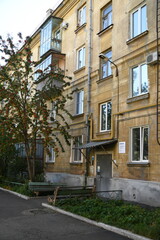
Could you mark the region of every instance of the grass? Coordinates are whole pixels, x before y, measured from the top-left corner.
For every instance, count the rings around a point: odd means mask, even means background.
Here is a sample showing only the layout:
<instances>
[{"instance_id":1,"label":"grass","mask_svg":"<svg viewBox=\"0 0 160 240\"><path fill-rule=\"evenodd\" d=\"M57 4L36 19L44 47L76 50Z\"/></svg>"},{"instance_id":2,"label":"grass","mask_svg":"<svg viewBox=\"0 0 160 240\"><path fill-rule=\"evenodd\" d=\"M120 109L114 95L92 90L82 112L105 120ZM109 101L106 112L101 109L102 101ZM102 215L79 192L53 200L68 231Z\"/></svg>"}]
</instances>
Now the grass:
<instances>
[{"instance_id":1,"label":"grass","mask_svg":"<svg viewBox=\"0 0 160 240\"><path fill-rule=\"evenodd\" d=\"M30 191L28 187L28 183L26 183L22 185L11 185L3 183L0 183L0 187L16 192L30 197L35 196L35 194L31 191Z\"/></svg>"},{"instance_id":2,"label":"grass","mask_svg":"<svg viewBox=\"0 0 160 240\"><path fill-rule=\"evenodd\" d=\"M73 199L69 199L61 200L57 201L56 206L61 208L65 210L88 218L96 221L101 222L130 231L137 234L156 240L160 240L160 208L150 209L128 203L118 200L113 200L103 201L98 198L91 198L82 200L82 199L75 198Z\"/></svg>"}]
</instances>

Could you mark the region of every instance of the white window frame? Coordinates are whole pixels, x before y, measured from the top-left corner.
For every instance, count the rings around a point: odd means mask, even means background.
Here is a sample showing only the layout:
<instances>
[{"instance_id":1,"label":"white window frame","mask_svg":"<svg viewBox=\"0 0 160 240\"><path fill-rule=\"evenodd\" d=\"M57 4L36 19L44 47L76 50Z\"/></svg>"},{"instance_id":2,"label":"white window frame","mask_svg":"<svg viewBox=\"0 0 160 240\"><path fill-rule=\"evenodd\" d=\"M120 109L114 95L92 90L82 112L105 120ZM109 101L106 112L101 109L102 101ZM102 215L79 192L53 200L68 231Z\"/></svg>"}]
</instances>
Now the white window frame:
<instances>
[{"instance_id":1,"label":"white window frame","mask_svg":"<svg viewBox=\"0 0 160 240\"><path fill-rule=\"evenodd\" d=\"M103 30L110 26L112 23L112 4L107 5L105 8L102 9L101 16L102 20L101 18L102 24L101 22L102 26L101 29ZM107 22L106 26L104 28L104 22ZM107 12L104 16L104 12L107 11Z\"/></svg>"},{"instance_id":2,"label":"white window frame","mask_svg":"<svg viewBox=\"0 0 160 240\"><path fill-rule=\"evenodd\" d=\"M79 9L78 12L78 19L77 23L78 27L79 27L86 23L86 5L85 5Z\"/></svg>"},{"instance_id":3,"label":"white window frame","mask_svg":"<svg viewBox=\"0 0 160 240\"><path fill-rule=\"evenodd\" d=\"M84 90L81 90L77 92L76 95L76 115L83 114L84 112Z\"/></svg>"},{"instance_id":4,"label":"white window frame","mask_svg":"<svg viewBox=\"0 0 160 240\"><path fill-rule=\"evenodd\" d=\"M41 30L41 39L40 52L40 56L41 56L45 53L51 48L52 38L52 20L50 20L50 21L46 23L46 24Z\"/></svg>"},{"instance_id":5,"label":"white window frame","mask_svg":"<svg viewBox=\"0 0 160 240\"><path fill-rule=\"evenodd\" d=\"M85 46L82 47L77 50L77 70L85 66Z\"/></svg>"},{"instance_id":6,"label":"white window frame","mask_svg":"<svg viewBox=\"0 0 160 240\"><path fill-rule=\"evenodd\" d=\"M111 65L110 61L109 61L105 59L101 59L101 76L102 80L104 78L106 78L112 75L112 72ZM108 59L112 61L112 50L108 50L110 51L105 51L107 52L103 53Z\"/></svg>"},{"instance_id":7,"label":"white window frame","mask_svg":"<svg viewBox=\"0 0 160 240\"><path fill-rule=\"evenodd\" d=\"M130 144L131 148L131 162L138 163L143 162L147 162L150 160L146 159L143 159L143 155L144 139L144 129L148 129L148 153L149 151L149 126L139 126L131 128L131 146ZM133 159L133 130L135 129L140 129L140 158L139 160Z\"/></svg>"},{"instance_id":8,"label":"white window frame","mask_svg":"<svg viewBox=\"0 0 160 240\"><path fill-rule=\"evenodd\" d=\"M54 47L55 49L60 51L61 49L61 30L59 27L54 33L53 45L53 49Z\"/></svg>"},{"instance_id":9,"label":"white window frame","mask_svg":"<svg viewBox=\"0 0 160 240\"><path fill-rule=\"evenodd\" d=\"M131 29L130 27L131 31L130 34L131 38L133 38L144 32L148 29L147 24L147 6L148 5L144 4L138 7L139 8L133 9L135 10L131 12L130 17ZM143 7L146 7L146 27L143 31L141 27L142 25L142 13L141 11ZM135 36L134 33L134 29L133 25L134 27L133 15L137 12L138 14L138 24L137 28L138 26L138 31L136 32L138 32Z\"/></svg>"},{"instance_id":10,"label":"white window frame","mask_svg":"<svg viewBox=\"0 0 160 240\"><path fill-rule=\"evenodd\" d=\"M46 153L46 163L55 163L55 152L52 146L49 146L49 150L51 155L50 155Z\"/></svg>"},{"instance_id":11,"label":"white window frame","mask_svg":"<svg viewBox=\"0 0 160 240\"><path fill-rule=\"evenodd\" d=\"M80 151L79 149L75 149L75 146L76 148L74 141L75 143L75 138L80 138L81 136L82 145L83 143L83 135L79 135L77 136L76 136L72 139L71 144L71 158L70 162L75 163L82 163L83 161L83 156L82 152L83 150ZM75 158L75 152L76 150L78 154L78 158L80 157L80 161L79 159L76 159Z\"/></svg>"},{"instance_id":12,"label":"white window frame","mask_svg":"<svg viewBox=\"0 0 160 240\"><path fill-rule=\"evenodd\" d=\"M49 120L51 122L54 122L56 119L56 111L55 102L53 101L51 101L50 106ZM54 121L51 120L52 117L54 120Z\"/></svg>"},{"instance_id":13,"label":"white window frame","mask_svg":"<svg viewBox=\"0 0 160 240\"><path fill-rule=\"evenodd\" d=\"M49 65L51 65L52 61L52 57L50 54L48 57L37 66L35 68L34 80L36 81L38 78L40 74L41 73L36 73L37 70L41 70L46 73L50 71Z\"/></svg>"},{"instance_id":14,"label":"white window frame","mask_svg":"<svg viewBox=\"0 0 160 240\"><path fill-rule=\"evenodd\" d=\"M136 65L131 68L131 73L130 71L131 78L131 82L130 93L130 97L134 97L142 95L147 94L149 90L148 79L148 65L145 63L141 63L143 64ZM134 78L133 73L133 69L134 69L137 68L138 70L138 84L139 90L137 95L133 93L134 88L133 87L133 80ZM147 91L143 92L141 88L142 86L142 82L143 78L142 73L142 66L146 66L147 70L146 74L147 76Z\"/></svg>"},{"instance_id":15,"label":"white window frame","mask_svg":"<svg viewBox=\"0 0 160 240\"><path fill-rule=\"evenodd\" d=\"M108 102L105 102L101 104L100 105L100 132L111 131L112 117L112 102L110 101L106 101ZM105 122L106 120L105 129L102 129L102 106L106 105L104 106L106 106L106 115ZM109 102L111 105L111 117L110 115L111 120L109 121L111 121L110 126L110 128L108 128L108 106Z\"/></svg>"}]
</instances>

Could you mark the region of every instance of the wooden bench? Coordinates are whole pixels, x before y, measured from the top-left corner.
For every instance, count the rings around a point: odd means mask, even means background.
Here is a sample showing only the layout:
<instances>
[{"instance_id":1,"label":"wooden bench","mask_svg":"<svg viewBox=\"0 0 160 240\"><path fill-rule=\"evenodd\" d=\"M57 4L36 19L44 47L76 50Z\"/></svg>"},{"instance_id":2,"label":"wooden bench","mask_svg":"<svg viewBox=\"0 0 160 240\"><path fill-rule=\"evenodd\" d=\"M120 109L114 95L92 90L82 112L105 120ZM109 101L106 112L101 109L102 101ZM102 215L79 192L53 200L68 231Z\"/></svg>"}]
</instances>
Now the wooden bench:
<instances>
[{"instance_id":1,"label":"wooden bench","mask_svg":"<svg viewBox=\"0 0 160 240\"><path fill-rule=\"evenodd\" d=\"M59 186L61 187L66 185L62 184L55 183L45 182L29 182L29 190L33 191L37 196L41 193L39 192L52 192Z\"/></svg>"},{"instance_id":2,"label":"wooden bench","mask_svg":"<svg viewBox=\"0 0 160 240\"><path fill-rule=\"evenodd\" d=\"M54 191L53 197L48 197L48 202L54 205L55 205L57 199L73 198L76 197L89 197L93 195L95 191L95 186L88 186L82 187L78 186L68 187L57 186Z\"/></svg>"}]
</instances>

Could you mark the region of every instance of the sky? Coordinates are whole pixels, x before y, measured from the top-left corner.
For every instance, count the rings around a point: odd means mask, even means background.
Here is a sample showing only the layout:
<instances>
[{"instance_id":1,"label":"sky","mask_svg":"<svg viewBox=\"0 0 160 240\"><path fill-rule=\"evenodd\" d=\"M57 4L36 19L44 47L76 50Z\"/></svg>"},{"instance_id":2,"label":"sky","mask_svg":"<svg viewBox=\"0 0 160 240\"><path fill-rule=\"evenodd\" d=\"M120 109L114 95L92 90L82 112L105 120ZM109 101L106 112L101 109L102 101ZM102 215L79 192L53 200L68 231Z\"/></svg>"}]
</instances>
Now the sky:
<instances>
[{"instance_id":1,"label":"sky","mask_svg":"<svg viewBox=\"0 0 160 240\"><path fill-rule=\"evenodd\" d=\"M32 34L42 22L46 15L46 11L50 8L53 9L63 0L0 0L0 35L4 38L9 34L14 37L18 34L17 33L21 32L24 38L27 36L33 35Z\"/></svg>"}]
</instances>

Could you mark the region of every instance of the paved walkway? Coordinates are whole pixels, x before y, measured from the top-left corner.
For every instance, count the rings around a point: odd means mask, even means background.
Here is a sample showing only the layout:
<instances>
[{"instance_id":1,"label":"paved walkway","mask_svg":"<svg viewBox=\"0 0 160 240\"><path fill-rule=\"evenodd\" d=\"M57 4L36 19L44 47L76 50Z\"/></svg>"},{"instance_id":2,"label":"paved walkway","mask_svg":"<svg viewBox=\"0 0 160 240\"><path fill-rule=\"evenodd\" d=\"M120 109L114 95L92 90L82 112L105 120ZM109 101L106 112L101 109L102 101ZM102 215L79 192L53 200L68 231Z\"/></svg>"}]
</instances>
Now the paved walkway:
<instances>
[{"instance_id":1,"label":"paved walkway","mask_svg":"<svg viewBox=\"0 0 160 240\"><path fill-rule=\"evenodd\" d=\"M119 235L81 221L65 215L55 212L52 210L43 207L41 203L46 199L35 199L25 200L9 193L4 191L0 190L0 240L64 240L89 240L87 239L96 240L128 240L130 239Z\"/></svg>"}]
</instances>

